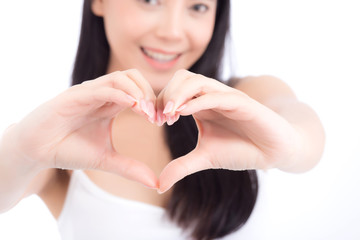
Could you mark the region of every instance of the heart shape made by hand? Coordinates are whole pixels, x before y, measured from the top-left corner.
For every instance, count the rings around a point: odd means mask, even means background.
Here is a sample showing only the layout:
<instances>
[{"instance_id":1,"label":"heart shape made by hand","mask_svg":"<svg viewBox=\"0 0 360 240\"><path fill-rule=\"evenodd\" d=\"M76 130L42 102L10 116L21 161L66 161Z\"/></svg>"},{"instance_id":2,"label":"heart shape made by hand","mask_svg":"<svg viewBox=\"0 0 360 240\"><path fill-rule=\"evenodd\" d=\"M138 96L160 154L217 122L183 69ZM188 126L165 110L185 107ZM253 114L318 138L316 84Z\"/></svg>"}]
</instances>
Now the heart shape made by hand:
<instances>
[{"instance_id":1,"label":"heart shape made by hand","mask_svg":"<svg viewBox=\"0 0 360 240\"><path fill-rule=\"evenodd\" d=\"M198 141L195 149L185 155L164 164L159 177L147 166L143 163L133 160L124 165L126 175L131 179L138 181L150 187L157 188L159 192L165 192L178 181L190 174L208 169L222 168L233 170L258 169L267 169L286 164L295 156L301 144L299 133L288 121L272 110L251 98L240 90L228 86L214 79L208 78L199 74L184 71L178 71L156 98L154 94L146 99L141 99L129 96L132 102L134 111L145 117L151 122L161 126L166 122L170 125L174 124L180 116L188 116L192 115L195 120L198 131ZM149 96L152 89L148 86L146 91ZM149 135L146 139L156 139ZM132 136L130 132L123 136ZM134 141L131 146L137 146ZM164 150L168 149L167 145Z\"/></svg>"},{"instance_id":2,"label":"heart shape made by hand","mask_svg":"<svg viewBox=\"0 0 360 240\"><path fill-rule=\"evenodd\" d=\"M137 114L132 111L127 112L124 114L120 114L113 120L112 129L112 143L115 149L121 156L125 156L131 158L133 162L140 161L148 166L150 170L145 173L141 170L137 172L135 166L132 174L146 174L150 176L148 182L154 182L154 176L156 176L156 184L146 184L148 187L158 189L159 193L165 192L167 190L176 182L181 179L170 179L166 175L174 175L174 174L174 170L167 174L167 169L169 162L169 157L168 148L163 139L164 132L160 128L165 123L172 126L180 117L180 112L185 109L186 105L183 105L175 111L175 115L170 115L172 103L168 104L163 110L157 110L152 103L142 100L138 102L136 100L133 108L138 106L142 111L143 114ZM137 130L131 129L127 129L129 123L137 126ZM143 124L143 117L147 118L150 122L147 124ZM144 152L150 152L155 154L144 156ZM156 162L148 160L149 157L157 159ZM181 173L179 173L174 176L180 177ZM162 177L165 173L166 178ZM143 151L139 151L139 147ZM182 178L186 176L181 176ZM173 183L167 181L169 180Z\"/></svg>"}]
</instances>

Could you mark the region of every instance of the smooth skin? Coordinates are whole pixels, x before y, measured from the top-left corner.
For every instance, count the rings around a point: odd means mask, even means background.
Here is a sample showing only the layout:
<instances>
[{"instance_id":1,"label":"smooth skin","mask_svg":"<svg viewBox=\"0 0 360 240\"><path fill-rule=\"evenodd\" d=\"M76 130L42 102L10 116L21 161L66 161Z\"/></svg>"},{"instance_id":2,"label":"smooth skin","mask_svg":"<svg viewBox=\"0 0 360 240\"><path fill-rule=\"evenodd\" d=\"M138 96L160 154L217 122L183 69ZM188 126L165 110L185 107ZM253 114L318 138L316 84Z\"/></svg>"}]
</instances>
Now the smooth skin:
<instances>
[{"instance_id":1,"label":"smooth skin","mask_svg":"<svg viewBox=\"0 0 360 240\"><path fill-rule=\"evenodd\" d=\"M315 112L307 105L298 101L294 93L284 82L271 76L249 77L242 79L232 88L217 81L185 70L201 56L210 40L213 27L209 22L214 22L216 1L210 0L151 1L131 0L94 0L93 13L104 17L111 50L108 74L72 87L37 108L23 119L6 130L0 143L0 211L7 211L26 195L39 194L56 218L60 215L72 170L81 169L100 187L114 195L163 207L171 193L171 187L185 176L204 169L221 168L234 170L275 168L290 172L304 172L315 166L320 159L324 146L324 130ZM199 130L199 140L195 149L187 155L172 161L170 153L164 139L164 124L172 124L181 116L193 115ZM168 65L147 60L143 48L168 56L176 55L174 62ZM129 22L119 17L124 9L132 9L133 15L144 16L135 24L141 26L136 29ZM121 51L129 49L128 58L121 57ZM196 30L204 26L201 35ZM68 169L67 174L57 169Z\"/></svg>"}]
</instances>

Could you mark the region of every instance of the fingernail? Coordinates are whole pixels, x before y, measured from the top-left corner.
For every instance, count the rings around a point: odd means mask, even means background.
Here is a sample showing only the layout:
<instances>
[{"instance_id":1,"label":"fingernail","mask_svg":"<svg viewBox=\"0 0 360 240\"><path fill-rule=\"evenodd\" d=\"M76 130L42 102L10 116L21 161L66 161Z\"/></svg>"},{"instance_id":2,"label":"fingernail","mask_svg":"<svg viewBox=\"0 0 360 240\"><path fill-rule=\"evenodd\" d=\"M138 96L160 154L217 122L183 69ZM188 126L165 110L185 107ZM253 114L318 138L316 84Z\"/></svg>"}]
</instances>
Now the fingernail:
<instances>
[{"instance_id":1,"label":"fingernail","mask_svg":"<svg viewBox=\"0 0 360 240\"><path fill-rule=\"evenodd\" d=\"M154 123L154 119L150 117L148 117L148 121L152 123L153 125Z\"/></svg>"},{"instance_id":2,"label":"fingernail","mask_svg":"<svg viewBox=\"0 0 360 240\"><path fill-rule=\"evenodd\" d=\"M126 97L135 103L134 104L134 105L139 102L138 101L138 100L127 94L126 93Z\"/></svg>"},{"instance_id":3,"label":"fingernail","mask_svg":"<svg viewBox=\"0 0 360 240\"><path fill-rule=\"evenodd\" d=\"M145 100L141 99L140 102L140 106L143 112L147 115L148 115L149 118L150 116L150 115L148 107Z\"/></svg>"},{"instance_id":4,"label":"fingernail","mask_svg":"<svg viewBox=\"0 0 360 240\"><path fill-rule=\"evenodd\" d=\"M166 191L162 191L159 189L157 190L158 194L162 194Z\"/></svg>"},{"instance_id":5,"label":"fingernail","mask_svg":"<svg viewBox=\"0 0 360 240\"><path fill-rule=\"evenodd\" d=\"M177 122L179 120L180 116L181 115L177 114L175 116L175 122Z\"/></svg>"},{"instance_id":6,"label":"fingernail","mask_svg":"<svg viewBox=\"0 0 360 240\"><path fill-rule=\"evenodd\" d=\"M187 105L185 104L181 106L175 111L179 112L185 109Z\"/></svg>"},{"instance_id":7,"label":"fingernail","mask_svg":"<svg viewBox=\"0 0 360 240\"><path fill-rule=\"evenodd\" d=\"M160 112L157 112L156 123L159 127L162 125L161 114Z\"/></svg>"},{"instance_id":8,"label":"fingernail","mask_svg":"<svg viewBox=\"0 0 360 240\"><path fill-rule=\"evenodd\" d=\"M154 104L150 101L148 101L147 106L150 116L150 118L154 119L153 120L154 122L155 118L155 111Z\"/></svg>"},{"instance_id":9,"label":"fingernail","mask_svg":"<svg viewBox=\"0 0 360 240\"><path fill-rule=\"evenodd\" d=\"M144 184L142 185L146 187L146 188L153 189L157 189L158 191L158 187L156 186L152 186Z\"/></svg>"},{"instance_id":10,"label":"fingernail","mask_svg":"<svg viewBox=\"0 0 360 240\"><path fill-rule=\"evenodd\" d=\"M174 115L175 116L171 116L171 125L173 125L176 121L176 116Z\"/></svg>"},{"instance_id":11,"label":"fingernail","mask_svg":"<svg viewBox=\"0 0 360 240\"><path fill-rule=\"evenodd\" d=\"M170 116L165 116L166 120L166 122L170 127Z\"/></svg>"},{"instance_id":12,"label":"fingernail","mask_svg":"<svg viewBox=\"0 0 360 240\"><path fill-rule=\"evenodd\" d=\"M174 124L175 120L175 116L170 116L168 119L167 124L170 126Z\"/></svg>"},{"instance_id":13,"label":"fingernail","mask_svg":"<svg viewBox=\"0 0 360 240\"><path fill-rule=\"evenodd\" d=\"M175 104L171 101L169 101L166 105L163 111L163 114L168 114L172 112L172 109L174 105Z\"/></svg>"},{"instance_id":14,"label":"fingernail","mask_svg":"<svg viewBox=\"0 0 360 240\"><path fill-rule=\"evenodd\" d=\"M166 120L166 116L162 114L161 115L161 125L165 124Z\"/></svg>"}]
</instances>

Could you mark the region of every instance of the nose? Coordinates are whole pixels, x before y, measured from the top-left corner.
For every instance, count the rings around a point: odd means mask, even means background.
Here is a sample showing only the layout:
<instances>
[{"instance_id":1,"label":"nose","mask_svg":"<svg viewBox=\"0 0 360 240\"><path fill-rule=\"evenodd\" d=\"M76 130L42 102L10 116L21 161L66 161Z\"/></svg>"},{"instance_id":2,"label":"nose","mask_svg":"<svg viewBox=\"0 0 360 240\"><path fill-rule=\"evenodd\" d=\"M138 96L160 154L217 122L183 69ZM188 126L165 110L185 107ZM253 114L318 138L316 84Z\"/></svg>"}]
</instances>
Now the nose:
<instances>
[{"instance_id":1,"label":"nose","mask_svg":"<svg viewBox=\"0 0 360 240\"><path fill-rule=\"evenodd\" d=\"M170 41L174 41L179 40L181 39L184 33L184 21L182 13L179 11L164 11L161 18L160 17L156 33L158 37L164 40Z\"/></svg>"}]
</instances>

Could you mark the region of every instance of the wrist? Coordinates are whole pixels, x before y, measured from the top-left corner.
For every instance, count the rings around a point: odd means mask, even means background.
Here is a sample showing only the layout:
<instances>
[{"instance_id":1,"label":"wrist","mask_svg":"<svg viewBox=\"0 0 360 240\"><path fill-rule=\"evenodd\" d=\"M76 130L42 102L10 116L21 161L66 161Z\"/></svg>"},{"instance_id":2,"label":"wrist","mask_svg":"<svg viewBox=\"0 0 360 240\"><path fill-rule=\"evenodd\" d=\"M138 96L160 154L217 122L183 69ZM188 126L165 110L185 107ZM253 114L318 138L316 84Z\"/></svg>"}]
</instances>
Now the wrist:
<instances>
[{"instance_id":1,"label":"wrist","mask_svg":"<svg viewBox=\"0 0 360 240\"><path fill-rule=\"evenodd\" d=\"M290 145L289 153L287 158L280 162L279 163L277 167L280 170L287 172L302 172L300 164L302 158L303 160L304 156L304 151L306 151L304 148L304 138L300 127L296 126L293 126L293 131L291 138L289 139Z\"/></svg>"},{"instance_id":2,"label":"wrist","mask_svg":"<svg viewBox=\"0 0 360 240\"><path fill-rule=\"evenodd\" d=\"M313 139L311 134L305 129L301 128L301 126L295 126L294 129L295 133L293 140L293 148L291 156L285 161L277 167L282 171L296 173L303 173L312 169L319 162L321 155L317 154L319 147L317 141Z\"/></svg>"},{"instance_id":3,"label":"wrist","mask_svg":"<svg viewBox=\"0 0 360 240\"><path fill-rule=\"evenodd\" d=\"M19 139L21 139L21 135L19 133L16 122L7 128L2 135L0 141L0 163L1 169L12 169L16 170L25 174L33 172L38 172L42 169L39 165L35 160L31 159L25 154L21 151L21 147L19 143Z\"/></svg>"}]
</instances>

